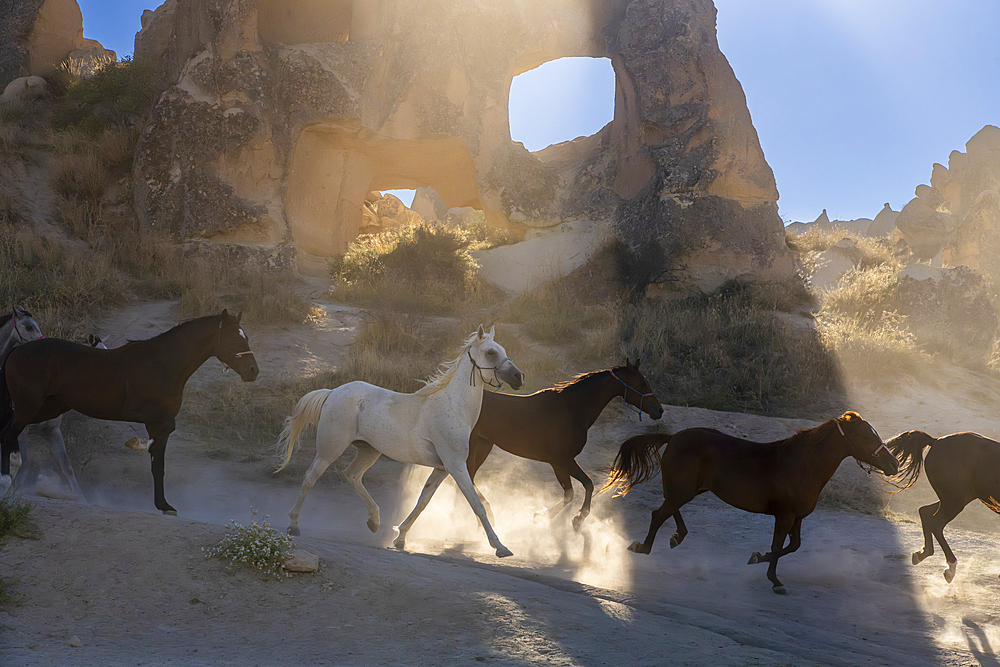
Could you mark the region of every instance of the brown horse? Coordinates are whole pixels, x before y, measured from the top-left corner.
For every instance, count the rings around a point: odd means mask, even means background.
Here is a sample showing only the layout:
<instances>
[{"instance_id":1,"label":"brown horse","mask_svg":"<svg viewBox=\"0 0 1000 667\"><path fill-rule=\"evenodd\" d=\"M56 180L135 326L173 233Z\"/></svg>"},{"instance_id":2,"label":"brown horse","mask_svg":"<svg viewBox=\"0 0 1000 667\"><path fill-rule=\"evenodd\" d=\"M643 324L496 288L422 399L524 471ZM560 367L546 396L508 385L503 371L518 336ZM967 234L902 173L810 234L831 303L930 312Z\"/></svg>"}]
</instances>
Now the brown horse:
<instances>
[{"instance_id":1,"label":"brown horse","mask_svg":"<svg viewBox=\"0 0 1000 667\"><path fill-rule=\"evenodd\" d=\"M11 351L0 372L0 494L10 487L10 454L19 451L17 437L27 425L52 419L72 409L98 419L143 423L152 441L149 448L154 486L155 506L165 514L177 514L164 498L163 485L165 447L181 405L184 386L190 376L212 356L237 371L244 381L255 381L259 371L247 338L239 324L240 315L233 317L224 309L221 314L185 322L152 339L132 342L116 349L100 349L63 340L48 338L25 343Z\"/></svg>"},{"instance_id":2,"label":"brown horse","mask_svg":"<svg viewBox=\"0 0 1000 667\"><path fill-rule=\"evenodd\" d=\"M574 494L571 479L579 481L585 489L584 503L572 521L574 529L579 529L584 519L589 515L594 486L592 481L575 460L586 444L589 430L611 399L621 396L630 408L640 413L644 412L654 419L659 419L664 411L648 382L639 370L639 361L634 365L626 360L627 365L581 375L568 382L528 395L518 395L484 392L481 412L470 437L467 463L470 475L473 479L495 445L514 455L550 464L564 492L562 501L552 508L536 513L536 520L558 514L572 501ZM400 549L405 545L405 535L427 504L440 483L434 484L433 476L426 484L415 508L398 528L399 534L394 543ZM484 497L478 495L488 508Z\"/></svg>"},{"instance_id":3,"label":"brown horse","mask_svg":"<svg viewBox=\"0 0 1000 667\"><path fill-rule=\"evenodd\" d=\"M745 511L775 516L775 525L770 553L752 553L748 564L769 562L767 574L775 593L784 594L785 590L775 573L779 557L795 552L800 546L802 520L814 510L821 491L845 458L851 456L890 475L898 472L898 463L872 427L855 412L847 412L839 417L775 443L758 443L730 436L714 429L692 428L673 434L646 434L633 437L623 443L613 465L608 484L601 490L620 485L617 495L625 495L631 487L650 478L659 464L662 474L664 503L654 511L645 543L634 542L628 549L637 553L650 553L657 531L668 517L674 516L677 531L670 539L671 548L678 546L688 532L678 509L699 494L710 491L727 503ZM661 457L657 452L665 443L666 447Z\"/></svg>"},{"instance_id":4,"label":"brown horse","mask_svg":"<svg viewBox=\"0 0 1000 667\"><path fill-rule=\"evenodd\" d=\"M919 511L925 543L923 549L912 554L912 562L915 566L934 553L933 539L937 539L945 555L947 567L943 574L948 583L952 582L956 571L957 559L943 536L943 529L952 520L973 500L978 500L995 512L1000 512L1000 443L975 433L965 432L935 438L922 431L908 431L893 438L885 444L901 461L902 489L909 488L917 479L925 466L927 478L940 501L921 507ZM924 457L924 447L931 447Z\"/></svg>"}]
</instances>

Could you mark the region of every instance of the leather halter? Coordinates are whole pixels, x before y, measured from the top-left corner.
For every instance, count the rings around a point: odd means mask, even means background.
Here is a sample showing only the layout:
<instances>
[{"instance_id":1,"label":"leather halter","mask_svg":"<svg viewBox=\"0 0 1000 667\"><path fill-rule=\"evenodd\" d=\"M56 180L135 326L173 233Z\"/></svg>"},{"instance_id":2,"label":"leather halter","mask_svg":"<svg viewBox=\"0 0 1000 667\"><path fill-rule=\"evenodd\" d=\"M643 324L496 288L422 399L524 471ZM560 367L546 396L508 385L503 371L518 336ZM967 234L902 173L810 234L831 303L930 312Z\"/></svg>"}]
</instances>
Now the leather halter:
<instances>
[{"instance_id":1,"label":"leather halter","mask_svg":"<svg viewBox=\"0 0 1000 667\"><path fill-rule=\"evenodd\" d=\"M895 458L891 451L881 440L876 431L869 425L873 432L879 439L881 444L873 451L871 455L873 458L878 455L881 449L885 449L889 454ZM840 434L847 439L850 444L854 447L854 442L844 431L841 426L840 421L835 419ZM856 462L863 471L870 475L875 466L869 463L867 470L862 462L855 458Z\"/></svg>"},{"instance_id":2,"label":"leather halter","mask_svg":"<svg viewBox=\"0 0 1000 667\"><path fill-rule=\"evenodd\" d=\"M639 416L639 421L642 422L642 406L644 398L650 396L655 396L654 392L643 394L638 390L628 384L619 378L612 369L610 373L612 377L622 383L625 387L625 392L623 395L623 402L626 407L632 411L636 412ZM627 394L630 389L639 395L639 407L637 408L627 402Z\"/></svg>"},{"instance_id":3,"label":"leather halter","mask_svg":"<svg viewBox=\"0 0 1000 667\"><path fill-rule=\"evenodd\" d=\"M497 374L498 369L510 360L509 357L504 357L498 364L493 367L483 367L478 365L471 355L471 347L466 350L473 367L470 371L470 385L475 387L475 371L479 370L480 379L488 386L499 389L503 387L503 382ZM482 370L492 370L496 384L482 376Z\"/></svg>"},{"instance_id":4,"label":"leather halter","mask_svg":"<svg viewBox=\"0 0 1000 667\"><path fill-rule=\"evenodd\" d=\"M252 350L248 349L249 350L243 352L233 353L236 358L239 358L243 356L248 354L252 356L254 354ZM216 352L219 343L221 343L221 334L223 322L220 318L219 327L219 334L218 332L219 339L216 346ZM219 360L223 367L223 373L227 373L230 369L230 366L224 362L220 358Z\"/></svg>"}]
</instances>

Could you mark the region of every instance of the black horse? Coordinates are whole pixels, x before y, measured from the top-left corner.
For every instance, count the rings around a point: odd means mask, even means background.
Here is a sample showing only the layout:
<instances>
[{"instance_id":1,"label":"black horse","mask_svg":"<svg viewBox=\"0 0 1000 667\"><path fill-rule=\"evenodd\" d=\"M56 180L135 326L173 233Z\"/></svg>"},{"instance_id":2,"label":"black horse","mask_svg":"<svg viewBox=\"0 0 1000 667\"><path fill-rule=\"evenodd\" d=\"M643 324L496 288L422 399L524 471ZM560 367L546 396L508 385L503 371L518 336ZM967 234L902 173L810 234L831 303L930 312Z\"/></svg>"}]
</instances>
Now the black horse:
<instances>
[{"instance_id":1,"label":"black horse","mask_svg":"<svg viewBox=\"0 0 1000 667\"><path fill-rule=\"evenodd\" d=\"M945 555L947 567L943 575L950 584L956 574L957 559L943 536L943 529L952 520L973 500L978 500L994 512L1000 512L1000 443L975 433L963 432L935 438L922 431L908 431L893 438L885 444L901 461L902 489L909 488L918 478L922 468L926 468L927 478L938 497L938 502L921 507L919 511L925 543L922 550L913 553L911 562L915 565L934 553L933 538L937 539ZM927 447L931 447L925 456L922 451Z\"/></svg>"},{"instance_id":2,"label":"black horse","mask_svg":"<svg viewBox=\"0 0 1000 667\"><path fill-rule=\"evenodd\" d=\"M152 441L149 448L154 486L155 506L165 514L176 514L176 510L165 501L163 489L164 457L168 436L175 430L175 418L181 406L184 386L191 375L206 361L213 356L236 371L244 381L255 381L259 371L247 338L239 323L241 314L233 317L224 309L221 314L185 322L152 339L132 342L115 349L100 349L63 340L48 338L24 343L13 350L0 369L0 494L11 486L10 455L19 451L17 437L26 426L52 419L72 409L98 419L143 423Z\"/></svg>"}]
</instances>

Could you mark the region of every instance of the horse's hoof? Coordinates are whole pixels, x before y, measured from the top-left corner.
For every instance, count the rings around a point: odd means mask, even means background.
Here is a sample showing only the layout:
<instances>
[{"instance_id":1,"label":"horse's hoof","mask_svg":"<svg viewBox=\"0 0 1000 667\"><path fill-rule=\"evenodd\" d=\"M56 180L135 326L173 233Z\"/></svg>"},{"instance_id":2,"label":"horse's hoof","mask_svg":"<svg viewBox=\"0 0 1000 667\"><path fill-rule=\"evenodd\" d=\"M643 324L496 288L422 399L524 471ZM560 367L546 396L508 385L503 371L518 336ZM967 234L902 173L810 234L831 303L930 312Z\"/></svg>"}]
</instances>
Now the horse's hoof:
<instances>
[{"instance_id":1,"label":"horse's hoof","mask_svg":"<svg viewBox=\"0 0 1000 667\"><path fill-rule=\"evenodd\" d=\"M947 583L952 583L956 573L956 569L957 563L951 563L948 567L944 572L944 577Z\"/></svg>"},{"instance_id":2,"label":"horse's hoof","mask_svg":"<svg viewBox=\"0 0 1000 667\"><path fill-rule=\"evenodd\" d=\"M781 595L785 595L788 593L783 585L777 585L779 586L774 586L772 589L775 594Z\"/></svg>"},{"instance_id":3,"label":"horse's hoof","mask_svg":"<svg viewBox=\"0 0 1000 667\"><path fill-rule=\"evenodd\" d=\"M533 514L532 520L534 524L538 524L542 522L546 517L547 513L544 511L538 511Z\"/></svg>"},{"instance_id":4,"label":"horse's hoof","mask_svg":"<svg viewBox=\"0 0 1000 667\"><path fill-rule=\"evenodd\" d=\"M405 550L405 539L401 538L398 538L393 541L393 547L398 550Z\"/></svg>"},{"instance_id":5,"label":"horse's hoof","mask_svg":"<svg viewBox=\"0 0 1000 667\"><path fill-rule=\"evenodd\" d=\"M579 531L583 521L585 517L580 515L576 515L572 520L572 524L574 531Z\"/></svg>"},{"instance_id":6,"label":"horse's hoof","mask_svg":"<svg viewBox=\"0 0 1000 667\"><path fill-rule=\"evenodd\" d=\"M918 565L923 559L921 556L921 552L913 552L911 559L913 565Z\"/></svg>"},{"instance_id":7,"label":"horse's hoof","mask_svg":"<svg viewBox=\"0 0 1000 667\"><path fill-rule=\"evenodd\" d=\"M367 526L371 532L376 533L378 529L379 525L379 519L374 517L370 517L367 521Z\"/></svg>"},{"instance_id":8,"label":"horse's hoof","mask_svg":"<svg viewBox=\"0 0 1000 667\"><path fill-rule=\"evenodd\" d=\"M644 543L635 541L627 547L629 551L636 553L644 554L648 554L649 552L645 547Z\"/></svg>"},{"instance_id":9,"label":"horse's hoof","mask_svg":"<svg viewBox=\"0 0 1000 667\"><path fill-rule=\"evenodd\" d=\"M673 535L670 537L669 544L670 548L672 549L676 547L680 544L681 540L676 536L678 535Z\"/></svg>"},{"instance_id":10,"label":"horse's hoof","mask_svg":"<svg viewBox=\"0 0 1000 667\"><path fill-rule=\"evenodd\" d=\"M762 557L759 552L753 552L747 564L751 565L760 563Z\"/></svg>"},{"instance_id":11,"label":"horse's hoof","mask_svg":"<svg viewBox=\"0 0 1000 667\"><path fill-rule=\"evenodd\" d=\"M163 515L176 516L177 516L177 511L174 509L169 509L167 510L162 510Z\"/></svg>"},{"instance_id":12,"label":"horse's hoof","mask_svg":"<svg viewBox=\"0 0 1000 667\"><path fill-rule=\"evenodd\" d=\"M496 556L500 558L508 557L513 555L513 552L506 548L505 546L501 545L496 551Z\"/></svg>"},{"instance_id":13,"label":"horse's hoof","mask_svg":"<svg viewBox=\"0 0 1000 667\"><path fill-rule=\"evenodd\" d=\"M286 529L286 533L290 536L300 536L300 530L298 525L291 525Z\"/></svg>"},{"instance_id":14,"label":"horse's hoof","mask_svg":"<svg viewBox=\"0 0 1000 667\"><path fill-rule=\"evenodd\" d=\"M140 452L148 451L150 442L149 440L142 440L137 437L131 437L125 444L126 447L135 451Z\"/></svg>"}]
</instances>

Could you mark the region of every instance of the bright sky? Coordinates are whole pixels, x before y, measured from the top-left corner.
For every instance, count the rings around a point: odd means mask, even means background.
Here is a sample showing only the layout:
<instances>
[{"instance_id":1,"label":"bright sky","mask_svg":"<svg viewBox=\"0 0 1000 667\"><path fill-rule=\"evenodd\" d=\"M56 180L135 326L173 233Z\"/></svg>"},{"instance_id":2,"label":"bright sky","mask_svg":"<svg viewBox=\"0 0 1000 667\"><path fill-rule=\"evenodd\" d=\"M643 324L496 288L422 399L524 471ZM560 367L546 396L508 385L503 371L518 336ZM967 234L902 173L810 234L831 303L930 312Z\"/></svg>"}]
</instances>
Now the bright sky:
<instances>
[{"instance_id":1,"label":"bright sky","mask_svg":"<svg viewBox=\"0 0 1000 667\"><path fill-rule=\"evenodd\" d=\"M915 185L928 182L933 162L945 163L951 150L964 150L964 143L986 124L1000 125L1000 0L748 0L717 0L719 43L743 87L766 158L774 172L780 194L779 212L786 221L811 221L825 208L831 218L873 217L887 201L897 210L912 198ZM531 150L598 131L613 114L613 75L606 59L573 58L551 63L515 78L511 88L511 135ZM138 0L78 0L84 15L85 34L122 55L131 54L142 11L157 4ZM566 69L571 62L584 63L585 71Z\"/></svg>"}]
</instances>

